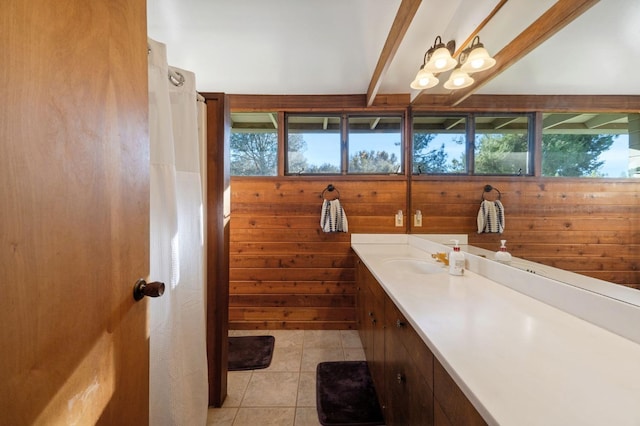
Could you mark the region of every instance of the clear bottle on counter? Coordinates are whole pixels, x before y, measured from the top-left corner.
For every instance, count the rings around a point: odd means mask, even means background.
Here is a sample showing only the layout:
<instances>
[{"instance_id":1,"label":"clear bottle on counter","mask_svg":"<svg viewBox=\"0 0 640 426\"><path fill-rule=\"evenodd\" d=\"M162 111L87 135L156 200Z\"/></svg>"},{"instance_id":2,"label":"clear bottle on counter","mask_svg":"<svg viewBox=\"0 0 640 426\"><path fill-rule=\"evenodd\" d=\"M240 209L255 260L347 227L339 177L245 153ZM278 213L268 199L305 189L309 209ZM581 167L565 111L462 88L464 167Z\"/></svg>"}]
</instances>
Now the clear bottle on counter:
<instances>
[{"instance_id":1,"label":"clear bottle on counter","mask_svg":"<svg viewBox=\"0 0 640 426\"><path fill-rule=\"evenodd\" d=\"M507 252L506 245L506 240L501 240L501 246L499 250L495 254L495 260L501 263L508 263L510 262L512 258L511 253Z\"/></svg>"},{"instance_id":2,"label":"clear bottle on counter","mask_svg":"<svg viewBox=\"0 0 640 426\"><path fill-rule=\"evenodd\" d=\"M465 256L460 250L459 244L459 240L452 240L454 243L453 251L449 252L449 272L451 275L455 275L459 276L464 274L465 264Z\"/></svg>"}]
</instances>

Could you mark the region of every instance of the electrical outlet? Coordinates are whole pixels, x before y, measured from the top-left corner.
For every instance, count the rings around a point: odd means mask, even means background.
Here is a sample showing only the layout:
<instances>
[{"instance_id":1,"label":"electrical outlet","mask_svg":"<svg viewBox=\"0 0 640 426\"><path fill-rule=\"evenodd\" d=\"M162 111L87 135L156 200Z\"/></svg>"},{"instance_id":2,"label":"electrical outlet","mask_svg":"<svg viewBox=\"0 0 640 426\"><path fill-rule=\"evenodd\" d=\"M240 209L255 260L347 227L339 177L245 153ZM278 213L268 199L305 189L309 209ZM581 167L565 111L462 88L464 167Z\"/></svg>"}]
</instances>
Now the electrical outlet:
<instances>
[{"instance_id":1,"label":"electrical outlet","mask_svg":"<svg viewBox=\"0 0 640 426\"><path fill-rule=\"evenodd\" d=\"M398 227L402 227L403 225L403 216L401 212L400 212L395 215L395 226Z\"/></svg>"},{"instance_id":2,"label":"electrical outlet","mask_svg":"<svg viewBox=\"0 0 640 426\"><path fill-rule=\"evenodd\" d=\"M414 217L414 227L422 227L422 216L417 214L415 214Z\"/></svg>"}]
</instances>

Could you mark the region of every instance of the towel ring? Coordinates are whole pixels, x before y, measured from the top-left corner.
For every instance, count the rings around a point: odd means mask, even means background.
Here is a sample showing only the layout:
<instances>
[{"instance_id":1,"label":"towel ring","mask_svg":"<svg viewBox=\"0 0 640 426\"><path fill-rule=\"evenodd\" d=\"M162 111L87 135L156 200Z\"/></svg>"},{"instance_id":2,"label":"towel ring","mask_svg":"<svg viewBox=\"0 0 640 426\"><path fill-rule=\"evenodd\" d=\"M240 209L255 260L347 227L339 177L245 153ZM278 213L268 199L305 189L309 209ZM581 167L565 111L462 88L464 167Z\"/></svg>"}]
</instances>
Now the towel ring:
<instances>
[{"instance_id":1,"label":"towel ring","mask_svg":"<svg viewBox=\"0 0 640 426\"><path fill-rule=\"evenodd\" d=\"M501 192L496 188L488 184L484 186L484 190L482 194L482 199L483 201L486 200L485 195L485 193L492 192L490 191L495 191L499 194L498 195L497 199L500 200L501 198Z\"/></svg>"},{"instance_id":2,"label":"towel ring","mask_svg":"<svg viewBox=\"0 0 640 426\"><path fill-rule=\"evenodd\" d=\"M321 196L321 198L326 199L325 197L325 193L327 192L331 192L336 191L337 195L335 198L331 198L334 199L338 199L340 198L340 194L338 190L331 184L330 184L322 191Z\"/></svg>"}]
</instances>

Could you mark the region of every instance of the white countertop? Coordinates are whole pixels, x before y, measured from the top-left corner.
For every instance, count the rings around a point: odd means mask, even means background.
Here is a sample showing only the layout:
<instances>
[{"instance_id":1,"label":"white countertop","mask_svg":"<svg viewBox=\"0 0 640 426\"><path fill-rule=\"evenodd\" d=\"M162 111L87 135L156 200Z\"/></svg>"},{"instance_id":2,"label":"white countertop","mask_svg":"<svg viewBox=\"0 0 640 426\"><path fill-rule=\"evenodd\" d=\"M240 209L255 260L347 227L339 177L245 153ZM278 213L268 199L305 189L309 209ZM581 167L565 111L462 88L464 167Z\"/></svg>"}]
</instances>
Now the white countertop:
<instances>
[{"instance_id":1,"label":"white countertop","mask_svg":"<svg viewBox=\"0 0 640 426\"><path fill-rule=\"evenodd\" d=\"M352 247L438 359L489 424L512 425L640 425L640 345L630 340L469 270L462 276L450 276L445 266L440 273L419 274L386 262L390 259L413 258L432 261L428 248L440 247L422 244L421 250L398 236L365 243L355 238Z\"/></svg>"}]
</instances>

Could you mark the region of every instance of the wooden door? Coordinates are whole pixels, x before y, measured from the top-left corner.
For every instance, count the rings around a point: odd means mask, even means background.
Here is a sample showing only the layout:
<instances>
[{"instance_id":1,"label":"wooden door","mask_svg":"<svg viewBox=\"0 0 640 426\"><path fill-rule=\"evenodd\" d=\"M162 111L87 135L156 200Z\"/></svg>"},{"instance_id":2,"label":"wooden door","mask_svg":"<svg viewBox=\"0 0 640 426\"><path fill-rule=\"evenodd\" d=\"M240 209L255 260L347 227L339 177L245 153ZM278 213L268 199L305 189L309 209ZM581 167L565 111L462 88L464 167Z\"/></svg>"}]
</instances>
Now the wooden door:
<instances>
[{"instance_id":1,"label":"wooden door","mask_svg":"<svg viewBox=\"0 0 640 426\"><path fill-rule=\"evenodd\" d=\"M68 0L62 1L4 0L0 12L0 188L0 425L45 425L91 424L148 425L148 371L147 300L134 302L131 291L136 280L148 274L149 209L148 154L146 6L144 0Z\"/></svg>"}]
</instances>

